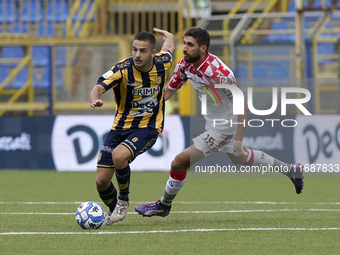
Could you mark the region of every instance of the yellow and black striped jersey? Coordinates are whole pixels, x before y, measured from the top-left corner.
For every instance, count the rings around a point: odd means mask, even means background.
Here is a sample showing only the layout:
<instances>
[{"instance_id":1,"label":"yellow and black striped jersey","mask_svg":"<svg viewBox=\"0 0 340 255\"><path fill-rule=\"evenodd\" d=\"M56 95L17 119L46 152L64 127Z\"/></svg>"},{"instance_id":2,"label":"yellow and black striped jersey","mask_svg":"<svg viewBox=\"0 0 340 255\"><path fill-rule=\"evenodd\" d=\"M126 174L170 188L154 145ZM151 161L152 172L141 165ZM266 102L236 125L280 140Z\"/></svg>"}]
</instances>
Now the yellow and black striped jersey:
<instances>
[{"instance_id":1,"label":"yellow and black striped jersey","mask_svg":"<svg viewBox=\"0 0 340 255\"><path fill-rule=\"evenodd\" d=\"M103 87L106 91L112 88L114 92L115 99L117 106L116 114L112 128L114 130L118 129L125 130L135 128L154 128L160 132L163 130L164 118L164 85L166 81L167 74L172 63L172 55L168 50L163 50L156 54L153 60L153 65L150 70L146 72L142 72L134 65L132 56L119 62L99 78L97 84Z\"/></svg>"}]
</instances>

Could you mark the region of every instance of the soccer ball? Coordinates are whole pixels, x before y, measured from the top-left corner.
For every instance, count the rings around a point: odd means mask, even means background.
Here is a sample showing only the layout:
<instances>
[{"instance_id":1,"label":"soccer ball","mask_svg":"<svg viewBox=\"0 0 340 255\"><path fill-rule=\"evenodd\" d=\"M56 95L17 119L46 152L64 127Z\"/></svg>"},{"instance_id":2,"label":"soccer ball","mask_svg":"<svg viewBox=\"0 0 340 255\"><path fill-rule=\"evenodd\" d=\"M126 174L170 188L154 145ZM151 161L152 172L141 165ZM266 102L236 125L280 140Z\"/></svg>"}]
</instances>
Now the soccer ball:
<instances>
[{"instance_id":1,"label":"soccer ball","mask_svg":"<svg viewBox=\"0 0 340 255\"><path fill-rule=\"evenodd\" d=\"M104 221L104 211L102 207L98 204L97 203L92 201L88 201L81 204L78 208L76 212L76 220L79 225L84 229L99 229Z\"/></svg>"}]
</instances>

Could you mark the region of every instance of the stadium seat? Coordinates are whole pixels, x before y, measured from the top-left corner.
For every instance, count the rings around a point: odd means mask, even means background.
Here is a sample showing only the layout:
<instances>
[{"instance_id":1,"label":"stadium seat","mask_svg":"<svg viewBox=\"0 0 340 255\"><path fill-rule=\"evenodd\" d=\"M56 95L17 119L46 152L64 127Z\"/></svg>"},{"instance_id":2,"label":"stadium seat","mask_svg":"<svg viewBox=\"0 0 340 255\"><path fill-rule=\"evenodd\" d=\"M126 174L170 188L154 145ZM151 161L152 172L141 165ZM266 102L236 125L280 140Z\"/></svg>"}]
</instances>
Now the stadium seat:
<instances>
[{"instance_id":1,"label":"stadium seat","mask_svg":"<svg viewBox=\"0 0 340 255\"><path fill-rule=\"evenodd\" d=\"M66 65L66 47L64 46L57 46L56 49L56 64L58 67L62 67Z\"/></svg>"},{"instance_id":2,"label":"stadium seat","mask_svg":"<svg viewBox=\"0 0 340 255\"><path fill-rule=\"evenodd\" d=\"M247 78L248 76L248 63L247 61L243 61L239 63L237 67L236 73L236 77L239 78Z\"/></svg>"},{"instance_id":3,"label":"stadium seat","mask_svg":"<svg viewBox=\"0 0 340 255\"><path fill-rule=\"evenodd\" d=\"M252 55L255 56L265 56L276 55L276 51L270 48L259 47L255 47L252 51Z\"/></svg>"},{"instance_id":4,"label":"stadium seat","mask_svg":"<svg viewBox=\"0 0 340 255\"><path fill-rule=\"evenodd\" d=\"M287 60L258 60L253 62L253 79L254 77L253 86L259 86L263 87L264 86L269 87L276 86L278 81L280 81L280 86L285 85L289 85L290 71L290 62ZM265 54L261 56L269 56L271 55ZM279 57L279 54L275 55Z\"/></svg>"},{"instance_id":5,"label":"stadium seat","mask_svg":"<svg viewBox=\"0 0 340 255\"><path fill-rule=\"evenodd\" d=\"M304 3L304 7L310 7L317 8L321 8L324 1L325 1L325 6L326 8L330 8L332 7L332 3L331 0L315 0L313 1L311 6L309 6L308 0L304 0L303 3ZM296 0L292 0L289 5L288 8L288 12L296 12L295 1Z\"/></svg>"},{"instance_id":6,"label":"stadium seat","mask_svg":"<svg viewBox=\"0 0 340 255\"><path fill-rule=\"evenodd\" d=\"M252 50L252 54L255 56L286 56L291 54L290 49L284 48L280 48L276 47L272 48L272 47L265 48L261 47L259 47Z\"/></svg>"},{"instance_id":7,"label":"stadium seat","mask_svg":"<svg viewBox=\"0 0 340 255\"><path fill-rule=\"evenodd\" d=\"M268 77L267 73L267 69L264 63L262 62L264 61L253 61L253 78L266 78Z\"/></svg>"},{"instance_id":8,"label":"stadium seat","mask_svg":"<svg viewBox=\"0 0 340 255\"><path fill-rule=\"evenodd\" d=\"M32 49L33 65L36 67L42 67L46 66L50 64L50 58L49 53L48 46L33 46ZM66 50L65 46L56 46L56 64L58 67L62 67L66 65Z\"/></svg>"},{"instance_id":9,"label":"stadium seat","mask_svg":"<svg viewBox=\"0 0 340 255\"><path fill-rule=\"evenodd\" d=\"M33 81L34 87L39 88L47 89L51 85L50 80L51 82L50 72L50 68L49 66L48 67L44 67L44 68L39 70L39 69L34 70ZM62 69L63 68L57 68L56 71L56 86L59 88L63 86L64 84Z\"/></svg>"},{"instance_id":10,"label":"stadium seat","mask_svg":"<svg viewBox=\"0 0 340 255\"><path fill-rule=\"evenodd\" d=\"M327 38L331 37L333 37L336 36L332 33L325 33L321 32L320 35L320 37L329 37ZM325 29L329 29L333 28L333 26L332 21L330 21L326 24ZM323 31L322 29L321 31Z\"/></svg>"},{"instance_id":11,"label":"stadium seat","mask_svg":"<svg viewBox=\"0 0 340 255\"><path fill-rule=\"evenodd\" d=\"M305 16L304 19L305 23L307 22L311 22L313 25L315 21L316 22L321 18L319 14L315 14L317 15L309 16Z\"/></svg>"},{"instance_id":12,"label":"stadium seat","mask_svg":"<svg viewBox=\"0 0 340 255\"><path fill-rule=\"evenodd\" d=\"M283 43L286 42L293 42L294 40L293 34L269 34L262 39L262 41L268 43L279 42ZM289 29L289 24L285 22L273 22L271 29L274 31L277 30L285 30Z\"/></svg>"},{"instance_id":13,"label":"stadium seat","mask_svg":"<svg viewBox=\"0 0 340 255\"><path fill-rule=\"evenodd\" d=\"M0 84L6 79L9 74L9 72L7 68L0 68ZM5 87L6 88L11 87L11 82Z\"/></svg>"},{"instance_id":14,"label":"stadium seat","mask_svg":"<svg viewBox=\"0 0 340 255\"><path fill-rule=\"evenodd\" d=\"M279 60L281 61L275 61L277 62L272 64L273 68L271 75L271 78L288 78L290 77L289 72L289 68L290 64L289 61Z\"/></svg>"},{"instance_id":15,"label":"stadium seat","mask_svg":"<svg viewBox=\"0 0 340 255\"><path fill-rule=\"evenodd\" d=\"M68 4L64 1L61 0L57 1L51 1L48 3L47 10L47 21L50 22L58 22L56 23L64 22L66 21L69 15L69 9Z\"/></svg>"},{"instance_id":16,"label":"stadium seat","mask_svg":"<svg viewBox=\"0 0 340 255\"><path fill-rule=\"evenodd\" d=\"M9 25L7 31L8 33L13 34L28 34L29 32L27 25L28 24L24 24L18 25L20 24L16 24L12 25Z\"/></svg>"},{"instance_id":17,"label":"stadium seat","mask_svg":"<svg viewBox=\"0 0 340 255\"><path fill-rule=\"evenodd\" d=\"M330 0L314 0L313 7L316 8L321 8L323 3L325 3L325 7L327 8L331 8L332 6L332 4Z\"/></svg>"},{"instance_id":18,"label":"stadium seat","mask_svg":"<svg viewBox=\"0 0 340 255\"><path fill-rule=\"evenodd\" d=\"M295 0L292 0L289 5L288 8L288 12L296 12ZM303 3L306 8L308 5L308 0L304 0Z\"/></svg>"},{"instance_id":19,"label":"stadium seat","mask_svg":"<svg viewBox=\"0 0 340 255\"><path fill-rule=\"evenodd\" d=\"M332 43L319 43L318 46L318 54L321 55L331 55L336 54L334 44ZM318 62L321 65L331 62L334 62L334 60L330 59L319 59Z\"/></svg>"},{"instance_id":20,"label":"stadium seat","mask_svg":"<svg viewBox=\"0 0 340 255\"><path fill-rule=\"evenodd\" d=\"M295 2L296 1L292 0L288 6L288 8L287 12L295 12L296 10Z\"/></svg>"},{"instance_id":21,"label":"stadium seat","mask_svg":"<svg viewBox=\"0 0 340 255\"><path fill-rule=\"evenodd\" d=\"M17 22L18 20L18 11L15 5L12 1L6 1L2 0L0 3L0 23L8 23ZM4 14L6 15L3 15Z\"/></svg>"},{"instance_id":22,"label":"stadium seat","mask_svg":"<svg viewBox=\"0 0 340 255\"><path fill-rule=\"evenodd\" d=\"M80 19L82 21L80 22L85 22L87 17L88 13L92 6L93 0L89 0L91 1L89 2L87 8L85 12L82 16L83 17L78 17L80 11L83 7L83 6L86 2L88 0L82 0L81 3L81 5L75 13L73 17L73 20L74 22ZM93 21L95 17L95 12L90 19L92 21Z\"/></svg>"},{"instance_id":23,"label":"stadium seat","mask_svg":"<svg viewBox=\"0 0 340 255\"><path fill-rule=\"evenodd\" d=\"M40 1L38 0L32 0L30 1L24 1L22 5L21 14L21 20L26 23L35 23L43 21L44 14L43 13L43 7Z\"/></svg>"},{"instance_id":24,"label":"stadium seat","mask_svg":"<svg viewBox=\"0 0 340 255\"><path fill-rule=\"evenodd\" d=\"M27 67L23 67L14 78L12 82L12 87L17 89L22 87L28 80L28 69Z\"/></svg>"},{"instance_id":25,"label":"stadium seat","mask_svg":"<svg viewBox=\"0 0 340 255\"><path fill-rule=\"evenodd\" d=\"M306 19L304 25L305 29L311 29L312 27L312 22L308 20L307 22ZM294 23L294 27L295 29L295 25Z\"/></svg>"},{"instance_id":26,"label":"stadium seat","mask_svg":"<svg viewBox=\"0 0 340 255\"><path fill-rule=\"evenodd\" d=\"M63 87L64 83L63 68L61 67L57 67L56 72L56 84L57 88Z\"/></svg>"},{"instance_id":27,"label":"stadium seat","mask_svg":"<svg viewBox=\"0 0 340 255\"><path fill-rule=\"evenodd\" d=\"M4 46L2 49L0 56L0 58L8 58L21 59L25 57L25 54L23 48L20 46ZM19 62L18 60L18 63L1 63L0 66L3 67L13 67L17 66Z\"/></svg>"},{"instance_id":28,"label":"stadium seat","mask_svg":"<svg viewBox=\"0 0 340 255\"><path fill-rule=\"evenodd\" d=\"M334 21L334 19L339 20L340 18L340 11L334 11L331 13L331 17ZM339 8L340 8L340 7L336 7Z\"/></svg>"},{"instance_id":29,"label":"stadium seat","mask_svg":"<svg viewBox=\"0 0 340 255\"><path fill-rule=\"evenodd\" d=\"M315 20L310 19L305 18L304 27L306 31L303 32L305 32L304 35L305 39L308 39L308 32L312 27L313 22L315 22ZM296 34L294 33L295 34L290 34L289 37L290 38L292 42L294 42L296 38ZM295 31L296 27L295 24L294 22L293 28ZM314 19L314 17L312 18Z\"/></svg>"},{"instance_id":30,"label":"stadium seat","mask_svg":"<svg viewBox=\"0 0 340 255\"><path fill-rule=\"evenodd\" d=\"M55 32L54 29L53 24L46 24L46 25L42 23L40 25L39 23L37 34L36 36L45 37L51 37L55 36Z\"/></svg>"},{"instance_id":31,"label":"stadium seat","mask_svg":"<svg viewBox=\"0 0 340 255\"><path fill-rule=\"evenodd\" d=\"M254 70L254 78L289 78L289 65L290 65L289 61L279 60L263 60L259 61L255 61L253 62Z\"/></svg>"},{"instance_id":32,"label":"stadium seat","mask_svg":"<svg viewBox=\"0 0 340 255\"><path fill-rule=\"evenodd\" d=\"M33 84L35 88L48 88L50 85L50 66L39 69L38 68L34 70L33 79Z\"/></svg>"},{"instance_id":33,"label":"stadium seat","mask_svg":"<svg viewBox=\"0 0 340 255\"><path fill-rule=\"evenodd\" d=\"M340 12L338 9L337 11L333 11L331 14L331 18L334 19L335 19L339 20L340 18ZM340 0L338 0L335 5L335 8L340 9Z\"/></svg>"},{"instance_id":34,"label":"stadium seat","mask_svg":"<svg viewBox=\"0 0 340 255\"><path fill-rule=\"evenodd\" d=\"M83 27L84 26L80 25L75 32L74 30L72 35L76 37L78 37L81 32L83 28ZM66 31L66 26L63 30L63 36L66 36L67 32ZM74 29L75 21L73 21L71 27L72 31Z\"/></svg>"},{"instance_id":35,"label":"stadium seat","mask_svg":"<svg viewBox=\"0 0 340 255\"><path fill-rule=\"evenodd\" d=\"M32 49L33 67L41 67L46 66L50 64L50 54L48 46L33 46Z\"/></svg>"}]
</instances>

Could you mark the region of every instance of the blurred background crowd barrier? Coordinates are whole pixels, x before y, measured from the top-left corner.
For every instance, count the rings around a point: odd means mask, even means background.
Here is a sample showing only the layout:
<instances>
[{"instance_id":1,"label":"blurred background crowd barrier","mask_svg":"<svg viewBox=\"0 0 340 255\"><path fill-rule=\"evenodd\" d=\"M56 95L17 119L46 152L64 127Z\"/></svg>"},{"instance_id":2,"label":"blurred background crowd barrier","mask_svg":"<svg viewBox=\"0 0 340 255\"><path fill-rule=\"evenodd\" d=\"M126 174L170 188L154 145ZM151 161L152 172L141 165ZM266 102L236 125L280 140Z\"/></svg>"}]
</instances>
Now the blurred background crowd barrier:
<instances>
[{"instance_id":1,"label":"blurred background crowd barrier","mask_svg":"<svg viewBox=\"0 0 340 255\"><path fill-rule=\"evenodd\" d=\"M58 114L84 114L93 113L88 104L89 93L99 76L108 70L118 61L130 55L131 41L135 33L145 30L150 31L155 27L166 29L176 35L177 45L174 64L182 57L182 40L185 30L192 26L200 26L206 28L211 36L211 52L221 58L233 71L241 88L253 87L254 97L258 108L267 109L271 106L272 87L304 87L312 93L312 98L306 107L314 114L328 113L333 114L339 113L339 74L340 0L308 0L300 1L301 7L293 0L245 0L233 1L211 0L168 0L164 1L146 0L123 1L119 0L1 0L0 8L0 116L54 116ZM188 98L186 93L196 93L188 86L184 86L168 105L168 112L188 116L198 115L196 96ZM112 94L108 93L104 98L107 106L95 111L105 114L113 114L115 107ZM300 114L293 109L289 113ZM162 43L158 40L158 49Z\"/></svg>"}]
</instances>

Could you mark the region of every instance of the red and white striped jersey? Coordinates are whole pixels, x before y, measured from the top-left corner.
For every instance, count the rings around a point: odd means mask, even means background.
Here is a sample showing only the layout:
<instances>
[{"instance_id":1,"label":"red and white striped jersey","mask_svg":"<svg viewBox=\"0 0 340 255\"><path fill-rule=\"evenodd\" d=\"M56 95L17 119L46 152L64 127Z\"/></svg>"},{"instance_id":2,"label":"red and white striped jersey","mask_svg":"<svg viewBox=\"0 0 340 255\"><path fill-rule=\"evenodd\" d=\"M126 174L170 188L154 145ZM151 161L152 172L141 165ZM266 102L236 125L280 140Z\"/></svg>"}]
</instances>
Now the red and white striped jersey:
<instances>
[{"instance_id":1,"label":"red and white striped jersey","mask_svg":"<svg viewBox=\"0 0 340 255\"><path fill-rule=\"evenodd\" d=\"M213 127L213 119L231 119L236 120L232 113L233 98L230 91L222 88L215 88L214 85L223 83L237 86L236 80L232 71L216 56L210 53L208 53L206 57L196 69L193 64L185 62L184 58L181 59L176 66L174 72L168 85L168 89L175 90L180 89L183 84L188 80L197 92L201 101L202 101L202 95L207 94L207 105L206 107L208 113L204 116L207 122L206 125L206 129ZM222 130L229 134L234 132L235 130L228 125L222 126L216 129Z\"/></svg>"}]
</instances>

